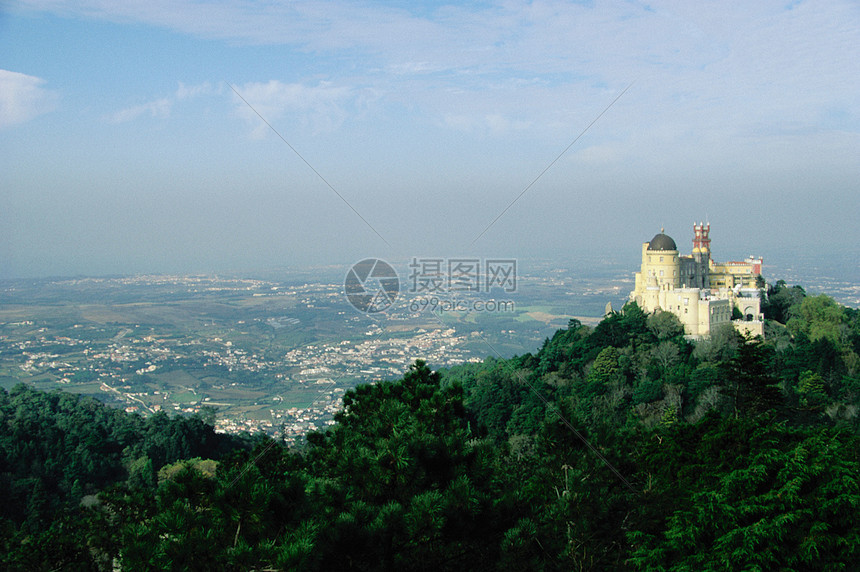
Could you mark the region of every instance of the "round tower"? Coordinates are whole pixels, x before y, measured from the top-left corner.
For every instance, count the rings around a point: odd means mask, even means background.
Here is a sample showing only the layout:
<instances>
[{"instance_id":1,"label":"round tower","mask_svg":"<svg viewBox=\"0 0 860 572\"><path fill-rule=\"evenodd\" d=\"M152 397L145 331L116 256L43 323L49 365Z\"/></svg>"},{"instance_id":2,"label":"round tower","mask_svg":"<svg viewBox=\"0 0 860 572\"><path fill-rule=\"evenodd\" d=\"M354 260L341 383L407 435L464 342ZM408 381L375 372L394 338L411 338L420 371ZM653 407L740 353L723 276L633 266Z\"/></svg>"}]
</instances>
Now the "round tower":
<instances>
[{"instance_id":1,"label":"round tower","mask_svg":"<svg viewBox=\"0 0 860 572\"><path fill-rule=\"evenodd\" d=\"M677 246L674 240L664 233L664 229L661 228L661 232L654 236L643 251L642 275L644 279L648 280L653 277L661 290L670 290L680 287L680 264Z\"/></svg>"}]
</instances>

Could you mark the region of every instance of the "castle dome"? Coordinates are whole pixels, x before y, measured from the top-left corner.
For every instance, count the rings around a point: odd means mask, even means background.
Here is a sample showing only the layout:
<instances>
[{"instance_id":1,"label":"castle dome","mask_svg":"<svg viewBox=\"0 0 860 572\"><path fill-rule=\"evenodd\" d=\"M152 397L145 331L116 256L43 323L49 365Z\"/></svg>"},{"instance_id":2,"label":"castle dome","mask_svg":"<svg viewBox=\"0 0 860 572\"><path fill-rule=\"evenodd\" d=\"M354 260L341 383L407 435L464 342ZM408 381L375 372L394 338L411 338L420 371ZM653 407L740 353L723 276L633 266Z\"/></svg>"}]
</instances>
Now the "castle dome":
<instances>
[{"instance_id":1,"label":"castle dome","mask_svg":"<svg viewBox=\"0 0 860 572\"><path fill-rule=\"evenodd\" d=\"M667 235L663 233L661 228L661 232L654 236L649 243L648 250L653 251L675 251L677 248L675 241Z\"/></svg>"}]
</instances>

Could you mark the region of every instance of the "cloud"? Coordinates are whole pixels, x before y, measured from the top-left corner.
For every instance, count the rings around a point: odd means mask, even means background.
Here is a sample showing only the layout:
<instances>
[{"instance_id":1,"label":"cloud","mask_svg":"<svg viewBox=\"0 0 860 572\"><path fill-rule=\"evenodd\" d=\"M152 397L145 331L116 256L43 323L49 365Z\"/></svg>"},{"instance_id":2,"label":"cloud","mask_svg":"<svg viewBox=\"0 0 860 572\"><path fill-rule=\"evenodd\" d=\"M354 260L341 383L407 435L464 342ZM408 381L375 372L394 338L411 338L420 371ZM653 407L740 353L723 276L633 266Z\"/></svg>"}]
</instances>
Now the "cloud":
<instances>
[{"instance_id":1,"label":"cloud","mask_svg":"<svg viewBox=\"0 0 860 572\"><path fill-rule=\"evenodd\" d=\"M191 35L253 45L286 45L317 53L343 51L359 57L371 66L398 75L437 73L480 74L516 71L568 73L612 63L632 68L647 59L682 65L692 46L698 54L709 49L684 29L680 35L673 21L631 2L594 6L555 0L454 5L415 11L406 3L399 7L387 2L366 2L298 0L287 3L256 3L239 0L152 0L148 2L115 2L107 0L26 0L22 3L32 9L73 17L95 18L118 22L141 22Z\"/></svg>"},{"instance_id":2,"label":"cloud","mask_svg":"<svg viewBox=\"0 0 860 572\"><path fill-rule=\"evenodd\" d=\"M529 129L532 125L530 121L514 120L498 113L478 115L452 114L444 117L443 124L447 127L459 131L467 132L488 133L495 135L502 135L515 131L523 131Z\"/></svg>"},{"instance_id":3,"label":"cloud","mask_svg":"<svg viewBox=\"0 0 860 572\"><path fill-rule=\"evenodd\" d=\"M120 110L111 114L107 118L110 123L123 123L135 120L142 116L147 115L154 118L165 118L170 116L175 103L214 92L211 86L208 82L198 85L188 86L180 82L176 91L171 95Z\"/></svg>"},{"instance_id":4,"label":"cloud","mask_svg":"<svg viewBox=\"0 0 860 572\"><path fill-rule=\"evenodd\" d=\"M604 100L603 87L616 91L637 78L653 88L643 110L667 111L661 120L676 121L688 112L698 121L719 121L731 124L758 121L778 122L790 115L820 116L822 105L852 108L857 106L858 12L851 2L835 1L823 7L808 3L792 4L789 11L782 0L764 0L754 3L679 3L673 0L654 0L646 5L637 2L597 3L559 1L465 3L434 6L336 0L296 0L286 3L233 0L163 0L116 2L108 0L21 0L24 6L65 16L145 23L191 35L247 45L287 46L325 61L330 56L349 63L349 78L329 77L334 81L373 86L401 105L422 108L444 124L461 125L456 116L504 134L508 128L491 127L490 114L516 118L539 127L555 120L548 111L566 112L565 106L590 109ZM317 128L327 130L343 119L342 111L322 86L300 88L300 83L268 86L286 103L274 108L295 109L293 98L314 97ZM122 117L169 113L169 105L155 101L128 109ZM506 81L534 84L535 96L517 97L518 86L497 90ZM682 95L689 101L679 109L668 106L671 99ZM501 99L522 102L516 112L497 103ZM466 95L455 100L445 94L455 88Z\"/></svg>"},{"instance_id":5,"label":"cloud","mask_svg":"<svg viewBox=\"0 0 860 572\"><path fill-rule=\"evenodd\" d=\"M152 117L168 117L172 109L173 101L171 98L161 98L156 100L124 109L114 113L109 116L109 120L113 123L122 123L132 121L143 115L148 114Z\"/></svg>"},{"instance_id":6,"label":"cloud","mask_svg":"<svg viewBox=\"0 0 860 572\"><path fill-rule=\"evenodd\" d=\"M576 159L583 163L594 165L607 165L617 163L620 158L619 148L615 146L605 145L593 145L585 148L575 154Z\"/></svg>"},{"instance_id":7,"label":"cloud","mask_svg":"<svg viewBox=\"0 0 860 572\"><path fill-rule=\"evenodd\" d=\"M277 80L271 80L267 82L257 82L247 83L236 88L248 104L235 97L238 113L256 126L252 136L261 137L267 133L268 127L261 122L258 113L269 123L285 117L291 117L310 126L315 132L326 132L335 130L345 121L352 109L359 109L377 96L372 90L359 90L346 86L338 86L328 82L321 82L314 86L310 86L299 83L284 83Z\"/></svg>"},{"instance_id":8,"label":"cloud","mask_svg":"<svg viewBox=\"0 0 860 572\"><path fill-rule=\"evenodd\" d=\"M189 86L181 82L180 81L179 86L174 95L176 100L180 101L193 98L198 96L211 94L214 90L209 82L205 82L201 84Z\"/></svg>"},{"instance_id":9,"label":"cloud","mask_svg":"<svg viewBox=\"0 0 860 572\"><path fill-rule=\"evenodd\" d=\"M19 0L18 6L68 17L144 23L197 37L221 40L231 45L286 46L290 52L310 56L330 81L313 85L315 70L297 68L293 77L242 86L259 92L260 114L271 120L293 114L319 132L338 128L362 96L351 86L360 85L384 95L386 104L456 130L503 135L528 128L544 137L586 125L604 104L634 79L637 85L606 120L629 104L638 108L637 131L651 130L656 136L694 131L718 134L727 141L752 125L778 126L789 118L805 129L826 128L856 130L860 45L856 40L860 16L855 3L839 0L821 5L768 0L757 2L680 3L675 0L653 0L646 5L636 2L597 3L548 0L437 4L296 0L286 3L233 0L163 0L116 2L108 0ZM120 111L114 120L126 121L143 116L164 117L182 97L178 93L165 100L158 99ZM246 109L240 112L255 122L252 111ZM830 109L849 110L840 116ZM675 139L685 149L688 141Z\"/></svg>"},{"instance_id":10,"label":"cloud","mask_svg":"<svg viewBox=\"0 0 860 572\"><path fill-rule=\"evenodd\" d=\"M16 72L0 69L0 129L26 122L40 115L53 111L56 107L59 96L56 91L46 89L42 86L47 82L43 79Z\"/></svg>"}]
</instances>

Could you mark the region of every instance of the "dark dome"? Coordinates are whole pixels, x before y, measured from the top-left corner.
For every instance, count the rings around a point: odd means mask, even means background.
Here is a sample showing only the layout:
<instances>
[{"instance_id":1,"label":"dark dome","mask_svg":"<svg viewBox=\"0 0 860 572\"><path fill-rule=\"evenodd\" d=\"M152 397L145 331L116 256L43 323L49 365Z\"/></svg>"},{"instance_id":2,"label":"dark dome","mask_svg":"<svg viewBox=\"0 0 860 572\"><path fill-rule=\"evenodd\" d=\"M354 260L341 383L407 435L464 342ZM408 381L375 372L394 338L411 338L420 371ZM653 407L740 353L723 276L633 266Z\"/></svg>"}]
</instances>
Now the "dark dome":
<instances>
[{"instance_id":1,"label":"dark dome","mask_svg":"<svg viewBox=\"0 0 860 572\"><path fill-rule=\"evenodd\" d=\"M654 236L649 243L648 250L658 251L678 250L675 241L667 235L662 232Z\"/></svg>"}]
</instances>

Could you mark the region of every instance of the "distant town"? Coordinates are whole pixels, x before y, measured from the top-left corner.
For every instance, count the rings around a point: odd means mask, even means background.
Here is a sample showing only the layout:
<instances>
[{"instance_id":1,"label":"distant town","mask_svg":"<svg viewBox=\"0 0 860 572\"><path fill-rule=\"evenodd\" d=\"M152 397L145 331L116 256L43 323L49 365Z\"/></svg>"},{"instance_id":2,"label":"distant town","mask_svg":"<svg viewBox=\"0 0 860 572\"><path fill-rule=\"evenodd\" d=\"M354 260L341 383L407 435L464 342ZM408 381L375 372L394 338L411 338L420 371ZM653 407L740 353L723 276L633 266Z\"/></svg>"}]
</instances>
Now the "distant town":
<instances>
[{"instance_id":1,"label":"distant town","mask_svg":"<svg viewBox=\"0 0 860 572\"><path fill-rule=\"evenodd\" d=\"M619 309L632 289L632 269L609 267L591 276L574 276L568 271L547 267L522 278L514 312L417 312L407 303L396 304L383 316L364 316L346 303L342 285L333 281L312 283L208 276L145 276L0 282L0 384L8 390L20 382L42 389L58 389L96 396L107 403L141 414L197 414L209 418L220 432L261 432L293 442L332 423L345 392L357 384L397 378L418 358L436 368L535 351L546 338L573 318L594 325L602 316L607 302ZM834 285L844 303L852 304L852 285Z\"/></svg>"},{"instance_id":2,"label":"distant town","mask_svg":"<svg viewBox=\"0 0 860 572\"><path fill-rule=\"evenodd\" d=\"M383 316L372 318L355 311L345 301L341 285L333 283L284 284L269 280L191 276L137 276L6 283L3 288L4 303L0 308L0 383L8 389L21 382L43 389L55 388L92 395L128 411L148 415L160 412L213 415L217 430L227 432L264 432L291 441L332 423L344 392L358 383L397 378L418 358L439 368L482 359L498 351L506 355L531 350L570 318L548 306L529 306L527 297L521 297L521 311L513 316L438 314L412 311L402 303ZM545 285L557 285L552 278Z\"/></svg>"}]
</instances>

